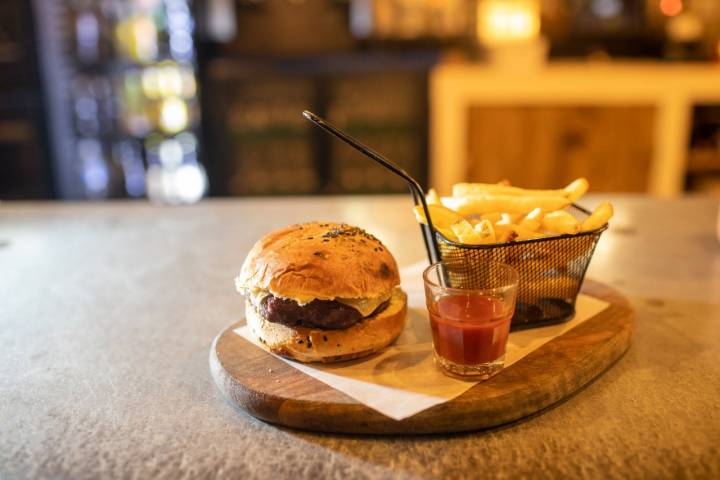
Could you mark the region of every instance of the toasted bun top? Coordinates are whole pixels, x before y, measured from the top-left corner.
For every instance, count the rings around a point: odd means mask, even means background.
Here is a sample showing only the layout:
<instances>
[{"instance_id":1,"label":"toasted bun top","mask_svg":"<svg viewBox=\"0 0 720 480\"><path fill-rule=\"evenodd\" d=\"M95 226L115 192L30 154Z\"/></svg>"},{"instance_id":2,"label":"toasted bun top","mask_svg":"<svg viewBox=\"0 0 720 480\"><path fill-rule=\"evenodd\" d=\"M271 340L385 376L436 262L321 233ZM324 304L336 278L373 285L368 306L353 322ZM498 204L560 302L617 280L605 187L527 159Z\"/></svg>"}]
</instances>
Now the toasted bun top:
<instances>
[{"instance_id":1,"label":"toasted bun top","mask_svg":"<svg viewBox=\"0 0 720 480\"><path fill-rule=\"evenodd\" d=\"M314 299L329 300L336 298L372 298L389 294L400 282L397 265L392 255L378 239L359 228L344 224L311 222L291 226L269 233L258 241L247 256L236 282L238 289L260 288L269 290L273 295L293 299L301 303Z\"/></svg>"}]
</instances>

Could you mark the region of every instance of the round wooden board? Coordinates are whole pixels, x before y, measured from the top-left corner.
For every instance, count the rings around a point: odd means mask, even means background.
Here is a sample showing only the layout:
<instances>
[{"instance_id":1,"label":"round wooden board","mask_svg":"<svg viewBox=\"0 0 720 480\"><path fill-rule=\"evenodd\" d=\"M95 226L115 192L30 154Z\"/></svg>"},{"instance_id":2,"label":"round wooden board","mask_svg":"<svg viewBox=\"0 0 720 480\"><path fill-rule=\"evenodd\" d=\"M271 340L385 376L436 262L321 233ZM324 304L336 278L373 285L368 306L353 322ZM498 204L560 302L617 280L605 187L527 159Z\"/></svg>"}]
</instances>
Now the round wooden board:
<instances>
[{"instance_id":1,"label":"round wooden board","mask_svg":"<svg viewBox=\"0 0 720 480\"><path fill-rule=\"evenodd\" d=\"M627 300L615 290L600 283L586 280L582 292L609 302L610 306L599 314L544 345L490 380L478 384L457 398L400 421L393 420L359 403L342 393L306 375L248 342L233 332L241 323L234 324L217 336L211 347L210 366L214 380L227 399L256 417L269 422L300 429L329 432L374 434L427 433L456 432L489 428L520 419L539 411L567 397L599 375L615 362L629 347L634 329L634 313Z\"/></svg>"}]
</instances>

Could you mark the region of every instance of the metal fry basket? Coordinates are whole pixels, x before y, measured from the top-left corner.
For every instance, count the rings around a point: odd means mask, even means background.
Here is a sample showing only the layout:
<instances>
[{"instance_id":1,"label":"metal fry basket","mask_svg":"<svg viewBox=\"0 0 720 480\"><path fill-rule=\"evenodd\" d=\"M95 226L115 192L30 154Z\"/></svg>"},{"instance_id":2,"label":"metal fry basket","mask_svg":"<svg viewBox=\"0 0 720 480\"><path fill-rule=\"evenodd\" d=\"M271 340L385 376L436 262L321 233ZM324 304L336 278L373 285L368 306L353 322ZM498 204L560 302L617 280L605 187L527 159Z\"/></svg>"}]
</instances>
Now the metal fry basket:
<instances>
[{"instance_id":1,"label":"metal fry basket","mask_svg":"<svg viewBox=\"0 0 720 480\"><path fill-rule=\"evenodd\" d=\"M472 245L462 244L449 240L436 231L426 204L424 193L418 182L402 169L373 150L309 111L304 111L303 115L312 122L358 150L393 173L403 178L409 185L415 204L423 208L428 224L420 227L431 264L441 260L447 265L449 274L449 285L456 287L472 287L480 284L483 277L489 274L486 261L495 261L513 266L519 272L519 283L516 310L511 323L512 330L534 327L564 322L575 314L575 303L591 259L600 236L606 230L607 225L593 231L494 244ZM581 221L591 213L574 203L566 210Z\"/></svg>"},{"instance_id":2,"label":"metal fry basket","mask_svg":"<svg viewBox=\"0 0 720 480\"><path fill-rule=\"evenodd\" d=\"M512 265L519 272L519 283L516 310L511 323L513 330L563 322L571 318L575 311L575 302L594 251L601 234L608 227L604 226L597 230L570 235L561 235L536 239L484 245L469 245L452 242L436 232L441 258L447 265L451 284L463 287L472 287L479 283L484 273L482 264L488 260ZM587 217L591 213L575 204L567 210L579 219Z\"/></svg>"}]
</instances>

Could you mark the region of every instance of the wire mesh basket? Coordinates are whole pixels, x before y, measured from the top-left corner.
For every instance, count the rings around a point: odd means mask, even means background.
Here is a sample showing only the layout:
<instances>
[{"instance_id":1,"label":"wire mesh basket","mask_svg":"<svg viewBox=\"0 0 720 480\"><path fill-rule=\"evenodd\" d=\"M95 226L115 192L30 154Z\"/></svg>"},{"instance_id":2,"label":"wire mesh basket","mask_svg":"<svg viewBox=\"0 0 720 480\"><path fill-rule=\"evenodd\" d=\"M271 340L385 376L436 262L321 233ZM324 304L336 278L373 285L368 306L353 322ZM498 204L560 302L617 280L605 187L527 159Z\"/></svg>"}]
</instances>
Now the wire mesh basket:
<instances>
[{"instance_id":1,"label":"wire mesh basket","mask_svg":"<svg viewBox=\"0 0 720 480\"><path fill-rule=\"evenodd\" d=\"M472 245L458 243L445 238L434 228L423 191L418 182L398 166L311 112L304 110L303 115L310 121L358 150L407 182L416 205L422 208L428 223L420 226L430 263L444 261L449 273L448 286L466 288L480 285L484 277L491 274L487 261L501 262L515 267L519 274L518 296L515 313L510 328L514 330L563 322L574 316L576 300L586 272L598 241L607 225L593 231L494 244ZM589 211L573 203L567 210L581 221L590 215Z\"/></svg>"},{"instance_id":2,"label":"wire mesh basket","mask_svg":"<svg viewBox=\"0 0 720 480\"><path fill-rule=\"evenodd\" d=\"M484 274L484 263L490 260L513 266L519 273L518 295L515 314L511 324L513 330L562 322L571 318L575 311L575 302L597 243L606 226L596 230L570 235L564 235L496 244L468 245L454 242L436 233L441 259L447 266L450 284L457 287L468 288L480 285ZM575 204L567 210L581 220L591 213Z\"/></svg>"}]
</instances>

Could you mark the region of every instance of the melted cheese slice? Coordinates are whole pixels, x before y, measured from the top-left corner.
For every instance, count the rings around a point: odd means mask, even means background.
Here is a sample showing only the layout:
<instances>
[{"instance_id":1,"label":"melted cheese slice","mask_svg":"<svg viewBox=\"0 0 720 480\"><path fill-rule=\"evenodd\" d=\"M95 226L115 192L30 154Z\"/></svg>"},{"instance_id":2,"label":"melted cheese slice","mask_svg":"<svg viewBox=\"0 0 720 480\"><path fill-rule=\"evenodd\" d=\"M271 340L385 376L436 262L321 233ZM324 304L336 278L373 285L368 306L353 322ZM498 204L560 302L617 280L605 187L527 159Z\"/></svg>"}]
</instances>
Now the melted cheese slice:
<instances>
[{"instance_id":1,"label":"melted cheese slice","mask_svg":"<svg viewBox=\"0 0 720 480\"><path fill-rule=\"evenodd\" d=\"M384 296L373 298L347 299L341 298L330 299L351 307L357 310L363 317L367 317L379 307L383 303L390 299L393 294L390 293ZM258 306L265 297L272 294L267 290L255 288L251 290L245 291L245 295L253 305ZM304 297L300 298L292 298L300 305L304 305L313 301L316 297Z\"/></svg>"},{"instance_id":2,"label":"melted cheese slice","mask_svg":"<svg viewBox=\"0 0 720 480\"><path fill-rule=\"evenodd\" d=\"M363 317L367 317L383 303L391 297L391 293L383 297L360 299L351 299L335 298L336 301L356 309Z\"/></svg>"}]
</instances>

